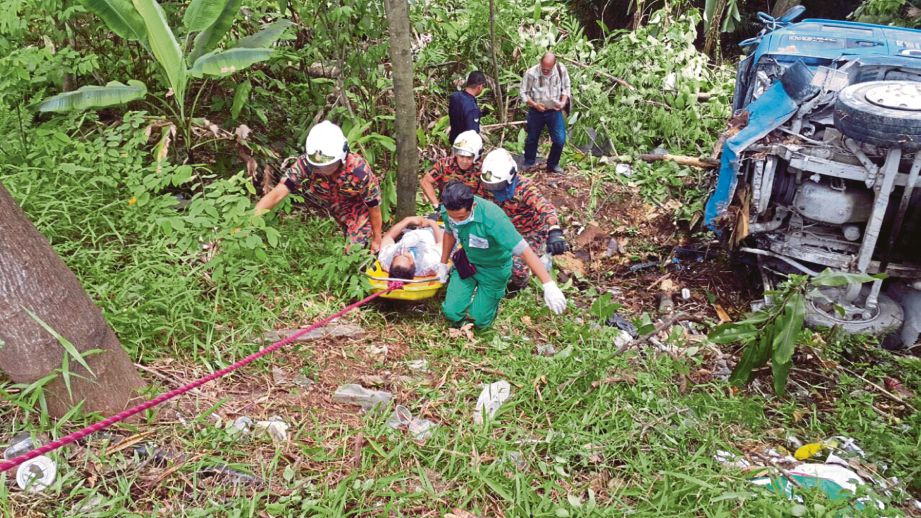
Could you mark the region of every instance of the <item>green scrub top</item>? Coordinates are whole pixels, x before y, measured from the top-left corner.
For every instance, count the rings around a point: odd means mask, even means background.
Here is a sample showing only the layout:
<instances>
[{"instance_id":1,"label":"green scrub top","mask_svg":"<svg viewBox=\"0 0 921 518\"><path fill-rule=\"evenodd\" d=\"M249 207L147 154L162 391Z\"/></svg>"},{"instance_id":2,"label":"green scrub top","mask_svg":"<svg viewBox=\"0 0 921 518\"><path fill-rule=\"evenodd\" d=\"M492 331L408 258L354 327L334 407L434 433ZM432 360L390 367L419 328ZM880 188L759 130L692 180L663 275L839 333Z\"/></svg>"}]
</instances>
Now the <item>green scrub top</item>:
<instances>
[{"instance_id":1,"label":"green scrub top","mask_svg":"<svg viewBox=\"0 0 921 518\"><path fill-rule=\"evenodd\" d=\"M464 248L471 263L478 267L492 268L506 266L511 260L513 255L520 255L528 245L514 226L509 218L499 206L478 196L474 196L473 219L467 224L457 225L448 217L446 209L442 206L441 215L445 225L445 230L452 233L460 245Z\"/></svg>"}]
</instances>

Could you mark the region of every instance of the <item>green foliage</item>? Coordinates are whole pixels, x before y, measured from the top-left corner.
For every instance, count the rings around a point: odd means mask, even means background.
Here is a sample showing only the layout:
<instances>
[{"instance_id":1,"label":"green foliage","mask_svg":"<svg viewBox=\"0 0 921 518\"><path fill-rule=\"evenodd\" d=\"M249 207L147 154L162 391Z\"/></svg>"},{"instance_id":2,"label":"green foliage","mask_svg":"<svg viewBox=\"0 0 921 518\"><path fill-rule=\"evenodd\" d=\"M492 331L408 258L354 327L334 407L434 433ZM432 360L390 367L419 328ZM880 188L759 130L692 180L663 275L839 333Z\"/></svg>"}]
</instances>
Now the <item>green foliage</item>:
<instances>
[{"instance_id":1,"label":"green foliage","mask_svg":"<svg viewBox=\"0 0 921 518\"><path fill-rule=\"evenodd\" d=\"M718 344L741 343L743 347L742 356L729 378L732 383L742 385L749 383L754 379L755 371L771 361L773 382L775 392L780 395L784 394L796 344L802 331L805 312L805 292L809 277L793 275L775 291L766 293L771 299L772 303L761 310L751 313L743 320L718 326L710 335L710 340Z\"/></svg>"},{"instance_id":2,"label":"green foliage","mask_svg":"<svg viewBox=\"0 0 921 518\"><path fill-rule=\"evenodd\" d=\"M828 270L812 278L802 275L792 275L774 291L764 292L771 302L762 309L747 315L745 319L720 325L708 337L717 344L741 344L743 348L741 359L730 376L730 381L738 385L749 384L754 378L756 370L771 362L774 391L779 395L784 394L796 346L801 339L806 311L805 302L807 297L819 296L816 287L837 287L874 281L882 277Z\"/></svg>"},{"instance_id":3,"label":"green foliage","mask_svg":"<svg viewBox=\"0 0 921 518\"><path fill-rule=\"evenodd\" d=\"M121 0L87 0L87 8L102 18L113 32L129 39L137 38L146 43L145 47L155 59L175 101L176 109L169 108L182 132L185 145L191 150L191 123L195 106L186 114L186 100L189 77L200 78L205 76L224 77L269 59L273 54L273 49L253 47L256 43L267 47L273 45L289 25L275 24L256 35L238 43L239 47L226 50L214 50L232 25L239 7L239 0L193 0L186 11L183 21L189 37L199 30L191 56L186 56L169 24L167 14L156 0L133 0L133 11ZM86 86L75 92L67 92L51 97L39 105L40 111L62 111L101 108L138 99L146 93L142 82L132 80L127 87L119 83L110 83L105 87Z\"/></svg>"},{"instance_id":4,"label":"green foliage","mask_svg":"<svg viewBox=\"0 0 921 518\"><path fill-rule=\"evenodd\" d=\"M72 92L66 92L47 99L39 104L38 110L44 112L60 112L79 111L87 109L100 108L123 104L146 96L147 92L146 86L139 81L129 80L127 85L114 80L103 86L84 86Z\"/></svg>"},{"instance_id":5,"label":"green foliage","mask_svg":"<svg viewBox=\"0 0 921 518\"><path fill-rule=\"evenodd\" d=\"M915 27L921 27L921 4L915 0L865 0L851 15L855 20L866 23Z\"/></svg>"},{"instance_id":6,"label":"green foliage","mask_svg":"<svg viewBox=\"0 0 921 518\"><path fill-rule=\"evenodd\" d=\"M136 41L148 49L147 30L144 20L129 0L82 0L81 3L86 10L96 15L105 22L108 27L118 36L129 41Z\"/></svg>"}]
</instances>

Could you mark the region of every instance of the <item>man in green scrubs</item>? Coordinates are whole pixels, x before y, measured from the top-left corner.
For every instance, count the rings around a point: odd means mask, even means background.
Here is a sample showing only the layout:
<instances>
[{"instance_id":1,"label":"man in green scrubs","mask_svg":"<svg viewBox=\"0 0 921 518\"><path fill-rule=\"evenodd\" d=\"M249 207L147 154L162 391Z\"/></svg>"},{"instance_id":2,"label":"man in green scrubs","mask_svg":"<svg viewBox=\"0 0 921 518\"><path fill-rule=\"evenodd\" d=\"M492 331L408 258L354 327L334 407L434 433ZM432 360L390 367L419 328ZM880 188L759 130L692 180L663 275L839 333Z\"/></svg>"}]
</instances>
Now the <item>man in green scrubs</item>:
<instances>
[{"instance_id":1,"label":"man in green scrubs","mask_svg":"<svg viewBox=\"0 0 921 518\"><path fill-rule=\"evenodd\" d=\"M536 254L518 232L506 214L494 203L474 195L468 186L458 181L452 181L446 185L441 194L441 215L445 225L441 263L436 270L443 283L448 280L448 262L455 243L459 243L476 272L463 280L458 269L451 271L445 300L442 307L445 317L455 325L461 325L468 316L477 328L488 328L494 320L512 273L512 258L519 255L543 285L545 303L557 315L566 309L566 298L551 277Z\"/></svg>"}]
</instances>

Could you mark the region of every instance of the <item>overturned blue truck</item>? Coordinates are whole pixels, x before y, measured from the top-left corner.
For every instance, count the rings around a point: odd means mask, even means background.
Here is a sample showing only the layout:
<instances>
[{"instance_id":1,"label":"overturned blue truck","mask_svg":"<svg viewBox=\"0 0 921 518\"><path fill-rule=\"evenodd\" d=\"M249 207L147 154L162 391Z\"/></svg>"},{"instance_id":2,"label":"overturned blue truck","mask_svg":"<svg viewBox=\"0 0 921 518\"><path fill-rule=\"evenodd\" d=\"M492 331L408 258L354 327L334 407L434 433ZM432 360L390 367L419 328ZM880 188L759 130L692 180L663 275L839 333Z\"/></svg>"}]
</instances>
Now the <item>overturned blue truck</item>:
<instances>
[{"instance_id":1,"label":"overturned blue truck","mask_svg":"<svg viewBox=\"0 0 921 518\"><path fill-rule=\"evenodd\" d=\"M739 65L733 101L734 115L723 146L717 183L705 207L705 223L729 241L734 248L757 259L766 287L789 273L815 274L824 269L870 274L885 273L885 279L827 290L807 302L807 323L813 326L839 326L848 332L884 335L883 345L891 349L915 345L921 333L921 190L918 185L921 168L921 45L920 30L820 19L797 20L804 10L796 7L778 19L759 12L764 27L759 35L741 43L748 52Z\"/></svg>"}]
</instances>

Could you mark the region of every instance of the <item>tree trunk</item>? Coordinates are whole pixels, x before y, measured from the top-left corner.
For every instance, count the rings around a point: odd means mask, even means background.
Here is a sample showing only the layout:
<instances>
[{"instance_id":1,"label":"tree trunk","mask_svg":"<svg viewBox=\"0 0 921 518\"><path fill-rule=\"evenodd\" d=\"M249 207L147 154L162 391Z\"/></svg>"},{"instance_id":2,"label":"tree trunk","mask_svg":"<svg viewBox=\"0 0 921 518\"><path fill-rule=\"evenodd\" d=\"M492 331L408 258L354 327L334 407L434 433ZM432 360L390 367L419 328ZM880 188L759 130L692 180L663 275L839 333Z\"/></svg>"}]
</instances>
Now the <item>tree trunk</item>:
<instances>
[{"instance_id":1,"label":"tree trunk","mask_svg":"<svg viewBox=\"0 0 921 518\"><path fill-rule=\"evenodd\" d=\"M416 108L413 89L413 68L411 48L411 30L407 0L384 0L389 24L390 54L394 87L397 160L397 202L396 215L399 219L416 214L416 204L418 153L416 135Z\"/></svg>"},{"instance_id":2,"label":"tree trunk","mask_svg":"<svg viewBox=\"0 0 921 518\"><path fill-rule=\"evenodd\" d=\"M500 81L500 72L497 54L498 53L495 26L495 0L489 0L489 17L490 45L492 57L493 73L493 79L495 86L496 107L499 112L499 118L501 124L507 122L507 111L504 105L504 99Z\"/></svg>"},{"instance_id":3,"label":"tree trunk","mask_svg":"<svg viewBox=\"0 0 921 518\"><path fill-rule=\"evenodd\" d=\"M777 0L777 1L771 11L771 15L775 18L779 18L784 14L791 8L801 4L803 0Z\"/></svg>"},{"instance_id":4,"label":"tree trunk","mask_svg":"<svg viewBox=\"0 0 921 518\"><path fill-rule=\"evenodd\" d=\"M92 349L102 349L99 353L83 356L93 373L89 373L73 359L69 358L71 391L69 395L61 375L43 387L49 414L54 417L61 417L80 401L84 401L83 411L110 414L123 410L144 384L117 338L76 277L56 254L48 242L31 223L4 187L0 183L0 368L13 382L29 384L61 368L65 350L59 342L28 314L27 309L73 344L80 353Z\"/></svg>"},{"instance_id":5,"label":"tree trunk","mask_svg":"<svg viewBox=\"0 0 921 518\"><path fill-rule=\"evenodd\" d=\"M712 11L708 24L703 51L705 54L714 59L718 56L719 43L723 17L727 8L728 0L715 0L715 4Z\"/></svg>"}]
</instances>

